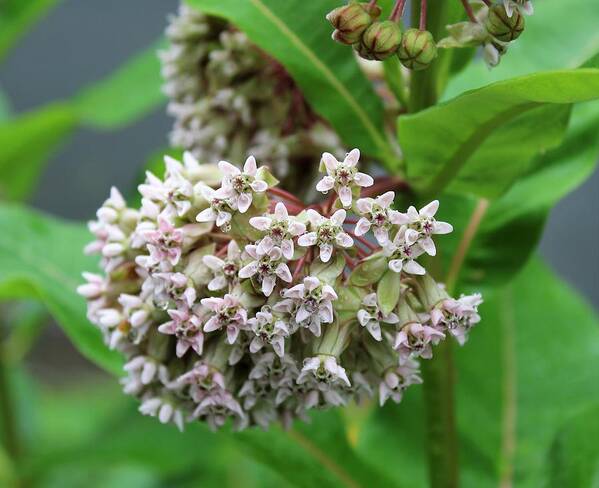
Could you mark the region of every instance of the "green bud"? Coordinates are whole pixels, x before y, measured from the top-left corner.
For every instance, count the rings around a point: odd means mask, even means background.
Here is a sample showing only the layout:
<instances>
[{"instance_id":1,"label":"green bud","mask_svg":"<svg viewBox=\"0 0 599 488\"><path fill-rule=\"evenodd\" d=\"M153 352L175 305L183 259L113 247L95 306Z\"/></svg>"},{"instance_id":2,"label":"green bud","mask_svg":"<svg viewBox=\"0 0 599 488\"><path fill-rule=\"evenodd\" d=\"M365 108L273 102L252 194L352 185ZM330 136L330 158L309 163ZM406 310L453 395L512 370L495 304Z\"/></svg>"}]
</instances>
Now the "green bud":
<instances>
[{"instance_id":1,"label":"green bud","mask_svg":"<svg viewBox=\"0 0 599 488\"><path fill-rule=\"evenodd\" d=\"M437 48L432 34L428 31L423 31L413 28L406 31L403 35L397 54L400 61L407 68L413 70L421 70L426 69L437 55Z\"/></svg>"},{"instance_id":2,"label":"green bud","mask_svg":"<svg viewBox=\"0 0 599 488\"><path fill-rule=\"evenodd\" d=\"M360 39L362 34L372 22L372 18L364 6L358 3L352 3L337 8L327 14L326 18L335 29L333 36L334 40L343 44L351 45L357 43Z\"/></svg>"},{"instance_id":3,"label":"green bud","mask_svg":"<svg viewBox=\"0 0 599 488\"><path fill-rule=\"evenodd\" d=\"M400 44L402 35L399 25L395 21L388 20L386 21L372 23L366 30L362 36L361 44L366 52L370 55L371 59L383 60L396 52Z\"/></svg>"},{"instance_id":4,"label":"green bud","mask_svg":"<svg viewBox=\"0 0 599 488\"><path fill-rule=\"evenodd\" d=\"M510 42L518 38L523 31L525 26L525 19L519 9L513 9L512 16L508 16L507 12L502 4L498 4L491 7L489 10L488 16L485 22L485 27L489 34L500 41L506 42Z\"/></svg>"}]
</instances>

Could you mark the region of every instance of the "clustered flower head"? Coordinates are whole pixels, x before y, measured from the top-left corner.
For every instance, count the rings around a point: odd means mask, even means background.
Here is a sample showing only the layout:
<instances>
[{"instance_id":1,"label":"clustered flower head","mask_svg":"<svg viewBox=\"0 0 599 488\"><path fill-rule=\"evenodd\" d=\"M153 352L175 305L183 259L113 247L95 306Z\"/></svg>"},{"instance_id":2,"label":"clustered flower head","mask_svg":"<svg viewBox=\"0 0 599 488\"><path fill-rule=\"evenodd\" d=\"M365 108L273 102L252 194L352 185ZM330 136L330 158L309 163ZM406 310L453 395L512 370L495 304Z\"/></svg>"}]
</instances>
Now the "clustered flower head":
<instances>
[{"instance_id":1,"label":"clustered flower head","mask_svg":"<svg viewBox=\"0 0 599 488\"><path fill-rule=\"evenodd\" d=\"M501 0L496 2L477 0L472 0L468 5L467 12L470 20L447 26L450 36L438 42L440 48L482 47L485 61L490 68L497 66L502 56L506 54L510 44L521 35L525 27L525 15L533 15L533 6L531 0Z\"/></svg>"},{"instance_id":2,"label":"clustered flower head","mask_svg":"<svg viewBox=\"0 0 599 488\"><path fill-rule=\"evenodd\" d=\"M242 161L246 154L250 154L267 163L277 177L296 184L301 188L302 182L311 175L309 164L325 150L343 152L337 136L309 107L302 94L282 66L252 44L246 35L221 19L206 15L182 3L177 15L172 16L166 34L170 46L160 53L164 81L163 90L169 99L168 113L176 119L170 136L171 144L175 147L190 151L199 161Z\"/></svg>"},{"instance_id":3,"label":"clustered flower head","mask_svg":"<svg viewBox=\"0 0 599 488\"><path fill-rule=\"evenodd\" d=\"M239 430L254 425L266 428L276 420L288 425L294 418L306 419L310 409L338 406L376 396L381 405L388 400L399 402L409 385L420 383L419 361L432 358L437 343L452 338L463 345L472 327L479 322L478 307L482 301L480 294L453 298L426 272L422 255L435 256L437 237L452 231L451 225L437 220L438 201L402 212L393 209L395 179L382 177L376 181L359 170L359 151L353 150L340 162L329 154L322 155L324 176L318 187L328 193L325 200L308 205L279 187L268 169L249 156L242 168L222 161L216 165L201 165L187 152L182 162L167 157L164 178L149 173L140 188L141 208L130 208L115 188L88 227L96 238L85 250L101 256L102 274L84 273L86 282L77 289L88 301L88 317L103 333L107 345L125 355L123 390L139 399L141 412L182 428L186 422L203 421L215 429L229 423Z\"/></svg>"}]
</instances>

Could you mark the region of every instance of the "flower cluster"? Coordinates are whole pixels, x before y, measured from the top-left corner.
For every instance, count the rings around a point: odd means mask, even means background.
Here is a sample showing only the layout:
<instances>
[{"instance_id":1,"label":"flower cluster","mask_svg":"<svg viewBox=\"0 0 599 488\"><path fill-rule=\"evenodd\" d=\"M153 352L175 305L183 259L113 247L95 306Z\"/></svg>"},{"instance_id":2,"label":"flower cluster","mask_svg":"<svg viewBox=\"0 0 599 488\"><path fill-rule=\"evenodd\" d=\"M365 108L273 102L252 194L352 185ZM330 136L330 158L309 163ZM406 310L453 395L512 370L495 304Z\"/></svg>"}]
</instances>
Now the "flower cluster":
<instances>
[{"instance_id":1,"label":"flower cluster","mask_svg":"<svg viewBox=\"0 0 599 488\"><path fill-rule=\"evenodd\" d=\"M525 15L532 15L533 9L531 0L502 0L496 3L485 1L474 0L466 5L469 19L470 20L447 26L450 36L438 42L438 46L442 48L453 48L482 46L484 59L489 67L494 67L498 65L503 55L507 52L509 45L519 37L525 28Z\"/></svg>"},{"instance_id":2,"label":"flower cluster","mask_svg":"<svg viewBox=\"0 0 599 488\"><path fill-rule=\"evenodd\" d=\"M290 182L297 182L298 188L312 174L308 163L315 159L325 150L343 152L336 134L313 113L296 86L283 67L252 44L245 34L235 29L221 19L206 15L182 4L177 15L172 17L166 33L170 46L160 53L164 83L163 90L169 98L168 113L176 118L170 139L173 146L190 151L199 161L240 160L248 153L268 162L276 176Z\"/></svg>"},{"instance_id":3,"label":"flower cluster","mask_svg":"<svg viewBox=\"0 0 599 488\"><path fill-rule=\"evenodd\" d=\"M436 254L435 238L452 231L450 224L437 220L438 201L402 212L393 209L395 179L377 179L358 171L360 153L356 148L340 161L328 153L322 155L323 178L316 186L328 196L324 201L307 205L278 186L270 171L250 156L241 169L222 160L218 165L201 165L187 152L181 162L167 157L164 179L149 173L140 188L141 208L131 209L115 188L89 227L95 238L85 251L101 255L102 274L85 273L86 282L77 289L88 301L88 317L102 332L108 347L122 352L126 358L123 391L140 399L140 412L183 427L185 422L204 421L215 429L230 421L238 430L255 424L265 428L277 419L286 424L297 418L305 419L310 409L337 406L376 395L381 404L388 400L399 402L409 385L420 383L419 361L432 358L435 345L451 336L463 345L471 328L479 321L480 294L453 299L426 271L421 256Z\"/></svg>"}]
</instances>

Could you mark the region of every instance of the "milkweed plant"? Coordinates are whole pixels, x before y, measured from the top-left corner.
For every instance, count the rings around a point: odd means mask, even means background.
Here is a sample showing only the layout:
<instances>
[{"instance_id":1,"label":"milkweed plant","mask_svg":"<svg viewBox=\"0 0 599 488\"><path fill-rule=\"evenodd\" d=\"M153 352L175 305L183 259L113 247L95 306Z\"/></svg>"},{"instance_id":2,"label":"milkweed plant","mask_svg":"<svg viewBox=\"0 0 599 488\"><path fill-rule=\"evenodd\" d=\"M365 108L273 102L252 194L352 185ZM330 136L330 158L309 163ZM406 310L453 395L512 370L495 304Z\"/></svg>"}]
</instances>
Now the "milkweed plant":
<instances>
[{"instance_id":1,"label":"milkweed plant","mask_svg":"<svg viewBox=\"0 0 599 488\"><path fill-rule=\"evenodd\" d=\"M0 125L1 173L7 168L7 198L25 198L33 170L12 162L24 147L36 147L29 162L35 166L78 124L103 130L128 124L163 100L171 125L159 153L131 188L113 186L86 231L15 207L0 207L0 296L17 285L10 297L36 294L84 354L119 375L120 390L135 398L135 418L184 442L201 432L217 445L220 438L250 441L249 452L294 485L353 486L423 486L417 470L426 463L432 487L485 486L490 479L506 487L521 479L526 486L592 487L591 452L581 440L596 424L597 321L593 313L533 255L550 209L590 174L599 153L597 104L575 105L599 98L599 48L591 37L599 19L596 1L512 0L309 0L185 0L168 18L163 40L131 65L74 98ZM8 459L20 463L15 431L2 424L19 410L2 407L10 393L2 375L16 340L8 338L0 353L0 433L6 440ZM298 462L287 447L290 438L306 451ZM574 227L566 254L578 252ZM31 126L33 136L21 137L19 131Z\"/></svg>"}]
</instances>

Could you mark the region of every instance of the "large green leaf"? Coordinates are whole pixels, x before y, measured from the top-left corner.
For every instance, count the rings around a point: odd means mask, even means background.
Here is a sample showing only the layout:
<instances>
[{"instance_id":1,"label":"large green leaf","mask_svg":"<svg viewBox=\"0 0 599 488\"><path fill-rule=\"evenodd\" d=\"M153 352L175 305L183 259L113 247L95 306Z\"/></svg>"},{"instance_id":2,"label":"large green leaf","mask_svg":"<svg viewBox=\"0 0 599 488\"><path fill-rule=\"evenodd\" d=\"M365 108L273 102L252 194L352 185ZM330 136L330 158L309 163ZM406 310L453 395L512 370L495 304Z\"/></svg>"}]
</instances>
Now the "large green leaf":
<instances>
[{"instance_id":1,"label":"large green leaf","mask_svg":"<svg viewBox=\"0 0 599 488\"><path fill-rule=\"evenodd\" d=\"M599 367L599 321L590 307L538 260L533 260L513 282L500 292L486 297L486 303L481 309L483 321L473 332L469 341L456 355L458 370L458 424L463 437L471 448L462 453L462 467L473 476L479 476L481 467L485 467L485 478L495 487L501 479L503 486L538 487L545 473L544 458L554 436L565 420L583 408L599 401L599 390L596 386Z\"/></svg>"},{"instance_id":2,"label":"large green leaf","mask_svg":"<svg viewBox=\"0 0 599 488\"><path fill-rule=\"evenodd\" d=\"M511 46L498 67L489 70L480 57L469 65L463 72L452 80L445 94L446 99L453 97L467 90L487 85L494 82L536 72L536 71L578 67L587 59L599 51L599 32L596 27L599 16L599 3L594 0L542 0L534 3L535 15L527 18L525 31Z\"/></svg>"},{"instance_id":3,"label":"large green leaf","mask_svg":"<svg viewBox=\"0 0 599 488\"><path fill-rule=\"evenodd\" d=\"M66 139L72 132L76 123L75 115L67 104L51 104L40 109L29 112L0 125L0 199L21 199L27 196L33 188L41 170L48 159Z\"/></svg>"},{"instance_id":4,"label":"large green leaf","mask_svg":"<svg viewBox=\"0 0 599 488\"><path fill-rule=\"evenodd\" d=\"M547 216L552 207L562 198L577 187L591 175L599 158L599 140L596 135L599 122L599 101L575 106L572 118L572 125L570 133L562 145L537 158L527 174L520 179L500 198L490 203L485 212L467 251L458 277L463 283L479 286L490 286L506 282L525 265L540 239ZM445 195L441 200L441 217L453 223L456 230L453 234L444 237L443 247L446 266L449 266L449 259L454 257L458 246L463 245L462 235L481 201L474 198Z\"/></svg>"},{"instance_id":5,"label":"large green leaf","mask_svg":"<svg viewBox=\"0 0 599 488\"><path fill-rule=\"evenodd\" d=\"M90 324L85 315L85 301L75 293L75 288L82 282L81 271L96 269L96 259L83 256L82 249L91 238L84 226L65 222L40 214L17 205L2 205L0 211L0 298L35 298L42 301L81 353L101 366L117 374L121 371L122 359L119 354L109 350L103 343L100 332Z\"/></svg>"},{"instance_id":6,"label":"large green leaf","mask_svg":"<svg viewBox=\"0 0 599 488\"><path fill-rule=\"evenodd\" d=\"M57 4L59 0L4 0L0 5L0 61L25 32L49 10Z\"/></svg>"},{"instance_id":7,"label":"large green leaf","mask_svg":"<svg viewBox=\"0 0 599 488\"><path fill-rule=\"evenodd\" d=\"M392 151L383 133L383 112L382 105L369 82L361 72L349 47L336 44L330 38L331 28L324 18L327 12L340 5L337 0L324 0L316 2L308 2L301 0L187 0L189 4L210 14L225 17L240 28L259 46L283 64L300 87L314 110L330 122L348 147L358 147L365 153L389 161Z\"/></svg>"},{"instance_id":8,"label":"large green leaf","mask_svg":"<svg viewBox=\"0 0 599 488\"><path fill-rule=\"evenodd\" d=\"M546 465L546 471L549 475L547 485L552 488L573 487L597 487L599 482L599 427L599 403L568 420L558 433L552 446Z\"/></svg>"},{"instance_id":9,"label":"large green leaf","mask_svg":"<svg viewBox=\"0 0 599 488\"><path fill-rule=\"evenodd\" d=\"M129 60L120 68L106 78L88 87L74 99L75 108L81 123L102 129L118 127L128 124L141 118L166 100L160 89L162 81L160 71L160 63L156 52L163 42L159 41Z\"/></svg>"},{"instance_id":10,"label":"large green leaf","mask_svg":"<svg viewBox=\"0 0 599 488\"><path fill-rule=\"evenodd\" d=\"M481 172L480 160L472 157L481 146L495 131L531 110L543 107L591 100L599 97L599 68L583 68L575 70L567 70L539 73L496 83L464 94L454 99L413 115L399 117L398 125L399 139L406 158L409 177L415 186L426 193L433 194L440 192L452 182L458 182L460 191L466 190L481 197L497 197L527 168L522 166L522 159L506 160L500 165ZM523 123L521 118L517 137L512 143L526 148L524 152L530 152L528 135L534 132L534 121L541 122L541 117ZM422 144L422 137L426 137L431 143ZM548 145L554 145L556 141L552 137ZM539 138L534 138L536 144Z\"/></svg>"}]
</instances>

